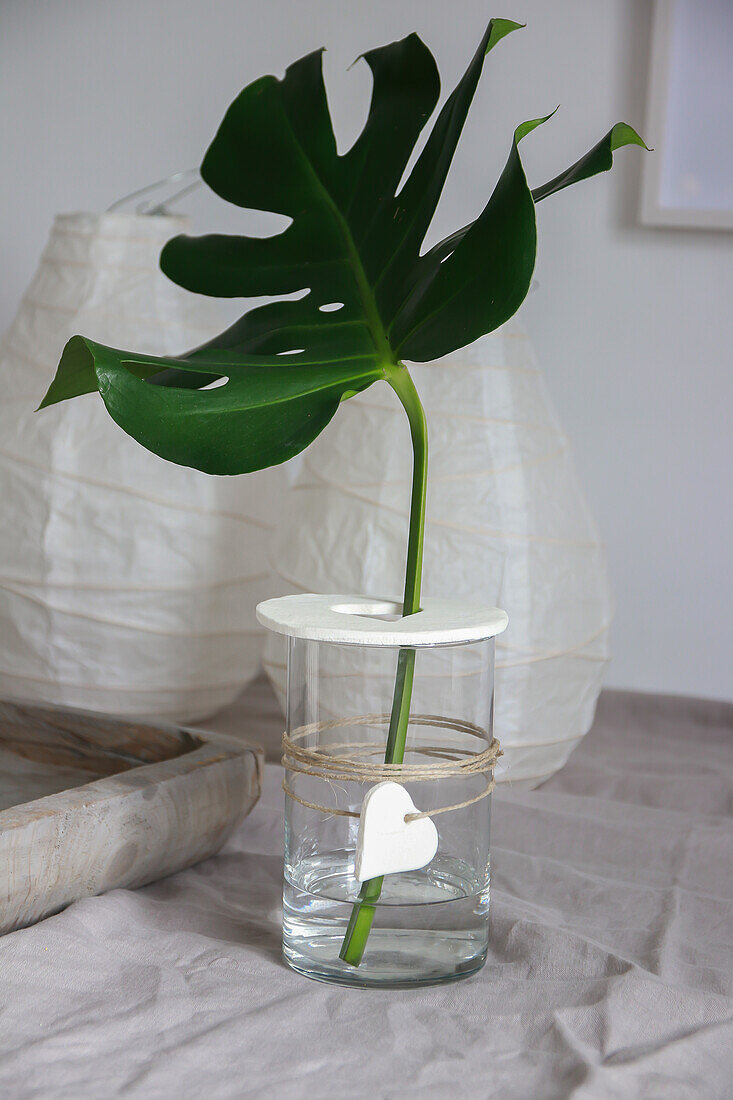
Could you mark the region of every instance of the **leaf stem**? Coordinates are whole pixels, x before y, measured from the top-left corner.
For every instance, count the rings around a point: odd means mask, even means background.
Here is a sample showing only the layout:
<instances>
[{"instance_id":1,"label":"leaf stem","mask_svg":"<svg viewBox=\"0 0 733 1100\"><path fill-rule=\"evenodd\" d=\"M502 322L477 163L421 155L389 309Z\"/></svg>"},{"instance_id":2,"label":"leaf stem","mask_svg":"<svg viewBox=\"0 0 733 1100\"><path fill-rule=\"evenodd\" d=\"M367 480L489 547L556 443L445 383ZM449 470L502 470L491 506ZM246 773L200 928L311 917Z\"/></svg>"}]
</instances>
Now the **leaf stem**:
<instances>
[{"instance_id":1,"label":"leaf stem","mask_svg":"<svg viewBox=\"0 0 733 1100\"><path fill-rule=\"evenodd\" d=\"M397 394L407 414L410 427L413 455L413 472L403 609L404 616L420 611L420 602L427 479L427 429L424 411L412 379L405 366L400 363L388 370L387 379ZM403 763L409 720L415 661L415 649L399 650L390 723L385 754L385 763ZM374 903L379 899L383 883L383 876L363 882L358 901L354 904L340 952L340 959L353 966L358 966L362 959L376 910Z\"/></svg>"}]
</instances>

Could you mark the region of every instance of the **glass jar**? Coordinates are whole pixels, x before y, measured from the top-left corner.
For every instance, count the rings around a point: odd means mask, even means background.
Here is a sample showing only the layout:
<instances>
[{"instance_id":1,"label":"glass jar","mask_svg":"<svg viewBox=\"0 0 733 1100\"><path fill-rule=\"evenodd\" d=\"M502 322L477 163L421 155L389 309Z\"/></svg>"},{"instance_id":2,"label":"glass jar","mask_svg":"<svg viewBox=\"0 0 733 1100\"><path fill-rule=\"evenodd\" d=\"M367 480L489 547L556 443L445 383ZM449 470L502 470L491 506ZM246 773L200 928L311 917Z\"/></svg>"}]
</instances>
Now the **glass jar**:
<instances>
[{"instance_id":1,"label":"glass jar","mask_svg":"<svg viewBox=\"0 0 733 1100\"><path fill-rule=\"evenodd\" d=\"M289 967L312 978L356 986L406 986L465 977L482 967L487 954L490 869L489 848L491 769L465 771L462 762L473 761L492 744L494 637L506 627L506 613L460 601L426 600L420 613L401 619L399 605L385 601L306 595L267 601L257 609L261 623L289 637L286 743L319 753L318 757L287 754L283 915L283 954ZM424 867L384 875L370 895L354 875L360 812L365 793L384 776L352 778L343 763L383 764L399 666L411 664L412 685L403 764L406 770L391 768L389 778L405 786L418 811L429 812L439 835L436 856ZM361 925L362 954L344 948L356 917ZM322 758L328 762L323 769L311 762Z\"/></svg>"}]
</instances>

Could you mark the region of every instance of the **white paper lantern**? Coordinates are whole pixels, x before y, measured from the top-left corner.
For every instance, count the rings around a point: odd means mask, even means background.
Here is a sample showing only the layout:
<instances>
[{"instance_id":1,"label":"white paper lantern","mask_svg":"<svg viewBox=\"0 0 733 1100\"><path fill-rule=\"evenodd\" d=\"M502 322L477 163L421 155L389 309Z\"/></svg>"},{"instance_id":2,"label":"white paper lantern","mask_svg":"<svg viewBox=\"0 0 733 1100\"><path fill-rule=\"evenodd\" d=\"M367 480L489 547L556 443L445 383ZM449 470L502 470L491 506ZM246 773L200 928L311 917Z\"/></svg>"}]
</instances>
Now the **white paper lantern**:
<instances>
[{"instance_id":1,"label":"white paper lantern","mask_svg":"<svg viewBox=\"0 0 733 1100\"><path fill-rule=\"evenodd\" d=\"M125 435L110 418L97 394L34 413L53 375L65 341L77 332L109 345L155 354L179 354L211 338L223 326L218 304L176 288L159 270L158 259L164 241L189 227L183 217L111 214L58 216L35 275L0 350L0 693L129 715L151 715L186 721L204 717L230 702L260 666L261 634L253 613L257 601L271 592L267 580L267 546L280 484L278 471L242 478L217 478L163 462Z\"/></svg>"},{"instance_id":2,"label":"white paper lantern","mask_svg":"<svg viewBox=\"0 0 733 1100\"><path fill-rule=\"evenodd\" d=\"M576 477L567 440L555 417L526 332L514 321L470 347L434 363L410 367L427 413L430 446L423 591L424 595L474 599L507 609L510 625L496 647L496 731L506 753L496 779L532 788L558 770L590 727L607 660L611 604L603 550ZM386 385L373 387L343 405L334 421L305 455L299 476L289 493L275 541L273 563L282 591L353 592L399 599L403 583L411 465L406 414ZM267 641L266 667L281 696L284 688L284 657L275 638Z\"/></svg>"}]
</instances>

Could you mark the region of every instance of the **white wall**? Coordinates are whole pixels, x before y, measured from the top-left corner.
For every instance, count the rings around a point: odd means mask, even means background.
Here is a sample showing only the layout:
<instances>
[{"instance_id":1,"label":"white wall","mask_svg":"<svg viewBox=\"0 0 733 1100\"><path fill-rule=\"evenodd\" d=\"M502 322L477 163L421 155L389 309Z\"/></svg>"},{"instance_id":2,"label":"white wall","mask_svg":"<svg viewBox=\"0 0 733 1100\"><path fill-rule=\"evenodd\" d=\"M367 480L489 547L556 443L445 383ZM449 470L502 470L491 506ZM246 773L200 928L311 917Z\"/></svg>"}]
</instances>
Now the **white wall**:
<instances>
[{"instance_id":1,"label":"white wall","mask_svg":"<svg viewBox=\"0 0 733 1100\"><path fill-rule=\"evenodd\" d=\"M530 298L525 315L578 460L589 497L607 544L618 608L610 683L621 686L723 697L733 696L731 454L733 311L731 304L733 233L644 229L637 217L641 152L622 150L614 173L566 192L540 206L539 290ZM0 47L1 248L0 325L7 325L33 270L55 211L103 208L120 195L175 170L197 164L228 102L246 82L266 71L280 72L297 55L325 43L334 114L346 140L359 128L369 84L365 66L344 70L361 51L417 29L435 52L447 84L457 77L492 10L481 0L154 0L2 0ZM523 144L531 180L540 182L571 162L620 118L642 127L650 17L648 0L508 0L498 13L530 24L492 53L435 227L441 234L475 214L488 194L516 123L562 105L555 119ZM236 225L207 198L191 203L200 229Z\"/></svg>"}]
</instances>

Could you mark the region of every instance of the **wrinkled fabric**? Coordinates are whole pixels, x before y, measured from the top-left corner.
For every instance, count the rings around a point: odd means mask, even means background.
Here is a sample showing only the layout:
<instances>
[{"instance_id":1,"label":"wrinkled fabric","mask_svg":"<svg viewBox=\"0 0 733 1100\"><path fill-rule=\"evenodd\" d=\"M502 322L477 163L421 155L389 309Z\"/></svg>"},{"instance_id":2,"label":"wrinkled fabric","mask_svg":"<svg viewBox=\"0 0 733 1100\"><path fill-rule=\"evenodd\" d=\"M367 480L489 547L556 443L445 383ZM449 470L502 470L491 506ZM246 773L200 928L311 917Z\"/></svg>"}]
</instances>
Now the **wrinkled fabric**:
<instances>
[{"instance_id":1,"label":"wrinkled fabric","mask_svg":"<svg viewBox=\"0 0 733 1100\"><path fill-rule=\"evenodd\" d=\"M358 991L314 983L287 971L279 957L282 799L279 768L269 765L262 800L218 857L145 889L84 900L43 923L0 939L3 994L0 1016L0 1095L11 1100L42 1097L247 1098L461 1098L621 1100L727 1100L733 1093L733 705L609 692L603 694L594 728L562 772L532 793L504 788L493 800L491 950L485 969L465 982L410 991ZM249 736L271 734L281 720L260 683L240 703L237 722Z\"/></svg>"}]
</instances>

